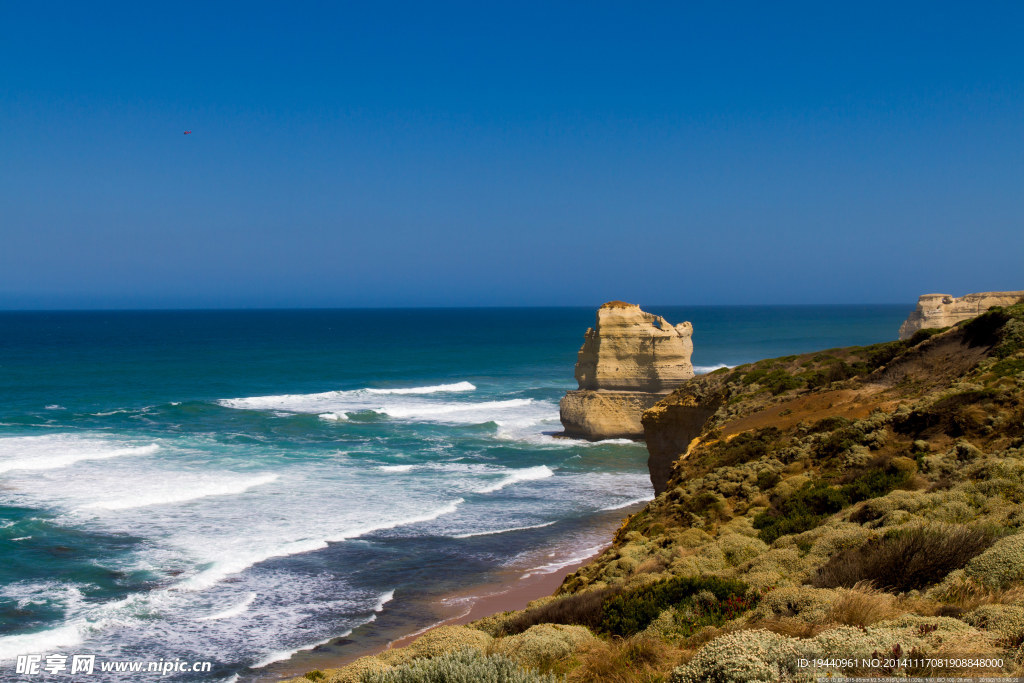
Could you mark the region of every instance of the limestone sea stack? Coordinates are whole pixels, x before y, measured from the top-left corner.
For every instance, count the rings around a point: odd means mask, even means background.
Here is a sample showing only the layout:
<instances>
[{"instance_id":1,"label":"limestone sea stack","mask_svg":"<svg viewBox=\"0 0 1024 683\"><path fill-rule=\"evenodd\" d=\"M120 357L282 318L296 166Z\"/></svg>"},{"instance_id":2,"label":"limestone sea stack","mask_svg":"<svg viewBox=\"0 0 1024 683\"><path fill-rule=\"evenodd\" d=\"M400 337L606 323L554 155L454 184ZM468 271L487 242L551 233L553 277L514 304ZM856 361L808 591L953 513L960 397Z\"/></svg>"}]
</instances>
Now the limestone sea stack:
<instances>
[{"instance_id":1,"label":"limestone sea stack","mask_svg":"<svg viewBox=\"0 0 1024 683\"><path fill-rule=\"evenodd\" d=\"M576 363L575 374L580 389L567 392L560 404L560 415L565 435L593 440L613 438L642 438L643 429L640 419L643 412L682 383L694 376L691 362L692 348L692 326L688 321L673 326L663 318L643 311L639 306L619 301L604 303L597 311L595 327L588 329Z\"/></svg>"},{"instance_id":2,"label":"limestone sea stack","mask_svg":"<svg viewBox=\"0 0 1024 683\"><path fill-rule=\"evenodd\" d=\"M988 292L968 294L958 298L945 294L928 294L920 296L916 308L902 324L899 330L899 339L903 340L911 338L918 330L933 328L944 328L977 316L994 306L1005 306L1012 305L1024 298L1024 291L1006 291L1002 292Z\"/></svg>"}]
</instances>

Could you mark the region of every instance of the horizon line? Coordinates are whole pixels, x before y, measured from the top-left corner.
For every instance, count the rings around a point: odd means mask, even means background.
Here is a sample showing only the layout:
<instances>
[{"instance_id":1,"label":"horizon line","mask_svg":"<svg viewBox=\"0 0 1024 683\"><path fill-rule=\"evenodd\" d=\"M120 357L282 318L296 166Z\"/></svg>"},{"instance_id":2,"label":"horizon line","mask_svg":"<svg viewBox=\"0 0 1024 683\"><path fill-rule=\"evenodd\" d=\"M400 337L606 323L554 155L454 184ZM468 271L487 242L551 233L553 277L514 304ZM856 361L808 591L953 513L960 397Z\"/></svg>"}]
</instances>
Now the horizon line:
<instances>
[{"instance_id":1,"label":"horizon line","mask_svg":"<svg viewBox=\"0 0 1024 683\"><path fill-rule=\"evenodd\" d=\"M230 312L337 311L383 311L406 310L480 310L503 309L596 309L603 305L578 305L434 305L418 306L412 305L380 306L307 306L245 307L171 307L75 308L0 308L0 314L15 313L133 313L188 312ZM822 306L839 307L880 306L916 306L916 301L909 304L902 302L812 303L702 304L665 303L649 304L636 304L642 307L703 308L762 308L785 307L818 307Z\"/></svg>"}]
</instances>

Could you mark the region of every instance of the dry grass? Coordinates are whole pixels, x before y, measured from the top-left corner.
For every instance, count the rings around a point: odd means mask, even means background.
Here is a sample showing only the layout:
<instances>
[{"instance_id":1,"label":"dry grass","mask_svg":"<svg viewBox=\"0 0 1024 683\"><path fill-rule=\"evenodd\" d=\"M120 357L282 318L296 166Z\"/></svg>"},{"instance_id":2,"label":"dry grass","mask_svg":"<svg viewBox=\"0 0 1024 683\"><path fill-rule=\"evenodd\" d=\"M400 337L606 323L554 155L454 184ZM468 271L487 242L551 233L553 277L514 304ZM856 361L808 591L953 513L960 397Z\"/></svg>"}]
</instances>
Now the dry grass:
<instances>
[{"instance_id":1,"label":"dry grass","mask_svg":"<svg viewBox=\"0 0 1024 683\"><path fill-rule=\"evenodd\" d=\"M753 621L743 625L742 631L763 629L777 634L795 638L811 638L830 628L829 625L808 622L797 617L782 616Z\"/></svg>"},{"instance_id":2,"label":"dry grass","mask_svg":"<svg viewBox=\"0 0 1024 683\"><path fill-rule=\"evenodd\" d=\"M840 597L835 601L830 609L829 618L836 623L851 626L865 627L883 620L896 617L909 610L902 609L895 596L876 589L869 583L862 582L855 585L850 589L842 591Z\"/></svg>"},{"instance_id":3,"label":"dry grass","mask_svg":"<svg viewBox=\"0 0 1024 683\"><path fill-rule=\"evenodd\" d=\"M662 573L667 567L669 563L657 554L646 559L637 566L634 571L633 574L654 573Z\"/></svg>"},{"instance_id":4,"label":"dry grass","mask_svg":"<svg viewBox=\"0 0 1024 683\"><path fill-rule=\"evenodd\" d=\"M674 648L658 638L646 635L638 635L627 639L615 638L585 648L578 656L579 666L568 673L567 680L571 683L595 682L618 683L652 683L666 680L672 670L682 662L684 654L682 650Z\"/></svg>"},{"instance_id":5,"label":"dry grass","mask_svg":"<svg viewBox=\"0 0 1024 683\"><path fill-rule=\"evenodd\" d=\"M971 611L983 605L994 604L1021 604L1024 600L1024 586L1017 586L1005 589L994 589L988 588L969 578L963 578L949 584L937 597L943 602L965 611Z\"/></svg>"}]
</instances>

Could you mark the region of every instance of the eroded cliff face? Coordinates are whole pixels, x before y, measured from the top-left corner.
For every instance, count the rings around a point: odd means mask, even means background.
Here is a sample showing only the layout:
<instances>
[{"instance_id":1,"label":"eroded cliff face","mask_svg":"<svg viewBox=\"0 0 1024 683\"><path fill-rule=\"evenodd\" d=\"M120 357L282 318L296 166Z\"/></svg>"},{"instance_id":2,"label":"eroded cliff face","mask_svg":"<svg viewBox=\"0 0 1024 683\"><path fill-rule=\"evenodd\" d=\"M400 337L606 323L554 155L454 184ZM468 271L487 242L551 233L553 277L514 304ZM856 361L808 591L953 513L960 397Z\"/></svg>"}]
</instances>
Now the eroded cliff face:
<instances>
[{"instance_id":1,"label":"eroded cliff face","mask_svg":"<svg viewBox=\"0 0 1024 683\"><path fill-rule=\"evenodd\" d=\"M565 435L595 440L614 438L642 438L644 431L640 420L642 413L669 392L694 376L690 359L692 352L692 326L687 322L672 326L664 318L643 311L636 305L615 301L604 304L598 311L595 326L587 330L584 343L579 352L575 372L580 389L568 392L559 405Z\"/></svg>"},{"instance_id":2,"label":"eroded cliff face","mask_svg":"<svg viewBox=\"0 0 1024 683\"><path fill-rule=\"evenodd\" d=\"M602 390L658 393L670 391L695 375L690 361L693 349L692 338L692 326L688 321L673 326L662 317L645 312L638 306L621 302L608 302L597 311L595 327L587 330L584 343L578 354L575 374L580 390Z\"/></svg>"},{"instance_id":3,"label":"eroded cliff face","mask_svg":"<svg viewBox=\"0 0 1024 683\"><path fill-rule=\"evenodd\" d=\"M968 294L959 298L946 294L928 294L920 296L916 308L901 326L899 332L899 339L906 340L922 329L945 328L979 315L994 306L1010 306L1024 298L1024 291L1007 291L1005 292L988 292Z\"/></svg>"}]
</instances>

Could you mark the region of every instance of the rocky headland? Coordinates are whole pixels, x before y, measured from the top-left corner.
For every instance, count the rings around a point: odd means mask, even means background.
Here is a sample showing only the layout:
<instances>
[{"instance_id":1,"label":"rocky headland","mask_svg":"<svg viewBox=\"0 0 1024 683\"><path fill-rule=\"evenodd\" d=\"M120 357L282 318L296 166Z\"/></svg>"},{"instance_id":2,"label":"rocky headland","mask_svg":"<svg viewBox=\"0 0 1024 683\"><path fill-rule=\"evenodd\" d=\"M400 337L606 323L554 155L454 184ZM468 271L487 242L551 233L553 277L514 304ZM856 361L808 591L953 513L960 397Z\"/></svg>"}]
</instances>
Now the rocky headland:
<instances>
[{"instance_id":1,"label":"rocky headland","mask_svg":"<svg viewBox=\"0 0 1024 683\"><path fill-rule=\"evenodd\" d=\"M1002 292L988 292L968 294L958 298L947 294L927 294L920 296L916 308L899 328L899 339L903 340L911 338L916 332L924 329L945 328L981 314L994 306L1010 306L1024 298L1024 291L1006 291Z\"/></svg>"},{"instance_id":2,"label":"rocky headland","mask_svg":"<svg viewBox=\"0 0 1024 683\"><path fill-rule=\"evenodd\" d=\"M641 438L643 434L642 413L694 375L690 360L692 353L692 326L688 321L673 326L663 318L643 311L639 306L619 301L604 303L597 311L595 326L586 330L584 343L578 353L575 375L579 388L566 394L560 402L560 415L565 435L593 440L616 438Z\"/></svg>"},{"instance_id":3,"label":"rocky headland","mask_svg":"<svg viewBox=\"0 0 1024 683\"><path fill-rule=\"evenodd\" d=\"M1024 302L995 308L946 329L920 331L906 340L769 359L692 378L645 412L642 419L658 497L623 522L609 548L569 576L553 596L469 624L434 629L406 647L363 658L342 669L306 674L306 679L342 683L386 683L452 680L538 682L542 681L809 682L827 676L1023 676L1024 665Z\"/></svg>"}]
</instances>

